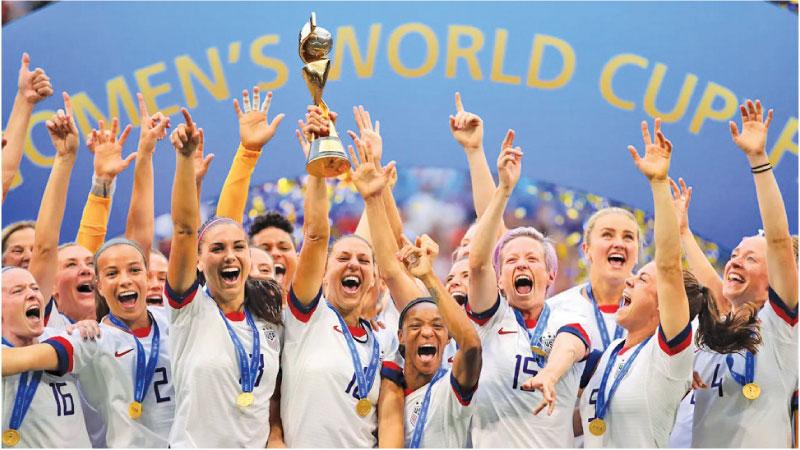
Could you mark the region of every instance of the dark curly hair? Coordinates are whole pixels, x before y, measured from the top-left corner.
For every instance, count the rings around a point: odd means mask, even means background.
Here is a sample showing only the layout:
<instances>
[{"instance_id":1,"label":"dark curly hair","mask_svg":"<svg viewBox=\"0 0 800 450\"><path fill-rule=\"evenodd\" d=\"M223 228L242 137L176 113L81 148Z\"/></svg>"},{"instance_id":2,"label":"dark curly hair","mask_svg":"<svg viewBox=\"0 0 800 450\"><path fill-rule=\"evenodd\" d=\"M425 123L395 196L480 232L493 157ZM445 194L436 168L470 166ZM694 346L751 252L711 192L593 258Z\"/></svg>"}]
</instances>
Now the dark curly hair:
<instances>
[{"instance_id":1,"label":"dark curly hair","mask_svg":"<svg viewBox=\"0 0 800 450\"><path fill-rule=\"evenodd\" d=\"M296 247L296 243L294 239L294 226L285 216L278 212L274 211L270 211L261 215L260 215L255 218L250 226L248 233L248 237L252 240L253 237L261 231L267 228L277 228L286 232L290 237L294 246Z\"/></svg>"}]
</instances>

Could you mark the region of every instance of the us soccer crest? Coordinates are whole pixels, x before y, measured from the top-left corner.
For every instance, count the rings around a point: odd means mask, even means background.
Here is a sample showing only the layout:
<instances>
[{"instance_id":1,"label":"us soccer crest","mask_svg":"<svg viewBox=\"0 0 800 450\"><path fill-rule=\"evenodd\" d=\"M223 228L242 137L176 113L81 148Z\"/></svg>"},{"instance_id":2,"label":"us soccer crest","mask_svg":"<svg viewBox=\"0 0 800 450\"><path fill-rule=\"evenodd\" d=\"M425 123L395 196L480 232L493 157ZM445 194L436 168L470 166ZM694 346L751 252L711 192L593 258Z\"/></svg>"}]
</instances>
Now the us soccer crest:
<instances>
[{"instance_id":1,"label":"us soccer crest","mask_svg":"<svg viewBox=\"0 0 800 450\"><path fill-rule=\"evenodd\" d=\"M555 338L555 334L546 333L541 336L539 343L540 348L548 355L551 351L554 343Z\"/></svg>"}]
</instances>

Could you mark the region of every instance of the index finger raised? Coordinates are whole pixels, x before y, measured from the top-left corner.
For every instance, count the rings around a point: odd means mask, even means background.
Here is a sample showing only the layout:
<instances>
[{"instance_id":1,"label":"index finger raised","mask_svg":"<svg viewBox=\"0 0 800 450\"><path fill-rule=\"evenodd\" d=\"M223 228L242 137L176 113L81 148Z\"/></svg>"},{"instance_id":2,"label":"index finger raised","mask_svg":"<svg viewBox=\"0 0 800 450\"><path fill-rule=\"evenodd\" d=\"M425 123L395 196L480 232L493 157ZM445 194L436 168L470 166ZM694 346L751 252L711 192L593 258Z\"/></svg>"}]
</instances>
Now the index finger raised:
<instances>
[{"instance_id":1,"label":"index finger raised","mask_svg":"<svg viewBox=\"0 0 800 450\"><path fill-rule=\"evenodd\" d=\"M192 120L192 118L188 110L184 107L185 108L181 108L181 113L183 114L184 118L187 128L192 129L194 128L194 124Z\"/></svg>"},{"instance_id":2,"label":"index finger raised","mask_svg":"<svg viewBox=\"0 0 800 450\"><path fill-rule=\"evenodd\" d=\"M455 104L457 113L462 111L463 113L464 109L461 97L460 92L456 92L455 95Z\"/></svg>"},{"instance_id":3,"label":"index finger raised","mask_svg":"<svg viewBox=\"0 0 800 450\"><path fill-rule=\"evenodd\" d=\"M143 96L141 93L137 93L137 99L141 117L146 118L150 116Z\"/></svg>"}]
</instances>

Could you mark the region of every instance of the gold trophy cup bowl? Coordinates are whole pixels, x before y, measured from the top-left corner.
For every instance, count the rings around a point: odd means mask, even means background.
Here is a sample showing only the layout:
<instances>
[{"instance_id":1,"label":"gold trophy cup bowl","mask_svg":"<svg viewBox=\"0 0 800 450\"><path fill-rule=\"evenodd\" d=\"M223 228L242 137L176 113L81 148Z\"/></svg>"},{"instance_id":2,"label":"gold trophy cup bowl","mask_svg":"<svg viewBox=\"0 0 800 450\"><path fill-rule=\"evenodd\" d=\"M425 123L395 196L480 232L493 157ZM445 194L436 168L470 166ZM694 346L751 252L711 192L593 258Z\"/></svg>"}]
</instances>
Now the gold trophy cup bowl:
<instances>
[{"instance_id":1,"label":"gold trophy cup bowl","mask_svg":"<svg viewBox=\"0 0 800 450\"><path fill-rule=\"evenodd\" d=\"M350 163L342 143L329 116L329 108L322 98L322 93L326 84L331 62L329 56L334 42L329 31L316 25L316 16L312 11L310 19L301 29L299 37L299 56L305 65L302 69L303 77L311 94L314 104L322 109L324 118L328 121L329 134L325 136L310 136L310 149L306 166L307 172L311 175L324 178L331 178L336 177L348 171L350 167Z\"/></svg>"}]
</instances>

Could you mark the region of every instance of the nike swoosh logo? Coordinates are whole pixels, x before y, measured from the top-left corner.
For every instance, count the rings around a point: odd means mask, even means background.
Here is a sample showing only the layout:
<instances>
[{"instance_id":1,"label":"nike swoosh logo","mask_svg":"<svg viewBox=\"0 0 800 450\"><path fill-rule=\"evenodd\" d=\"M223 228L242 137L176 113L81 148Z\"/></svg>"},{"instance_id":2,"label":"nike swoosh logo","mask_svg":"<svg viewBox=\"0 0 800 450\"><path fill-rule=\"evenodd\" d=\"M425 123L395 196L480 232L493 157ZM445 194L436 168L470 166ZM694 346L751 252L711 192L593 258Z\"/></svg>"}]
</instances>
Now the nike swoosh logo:
<instances>
[{"instance_id":1,"label":"nike swoosh logo","mask_svg":"<svg viewBox=\"0 0 800 450\"><path fill-rule=\"evenodd\" d=\"M133 351L133 348L131 348L127 350L122 352L115 352L115 357L121 357L130 352Z\"/></svg>"},{"instance_id":2,"label":"nike swoosh logo","mask_svg":"<svg viewBox=\"0 0 800 450\"><path fill-rule=\"evenodd\" d=\"M334 325L333 328L336 331L342 334L343 334L343 333L339 326L338 325Z\"/></svg>"},{"instance_id":3,"label":"nike swoosh logo","mask_svg":"<svg viewBox=\"0 0 800 450\"><path fill-rule=\"evenodd\" d=\"M518 333L518 331L516 330L504 330L502 327L499 331L498 329L498 334L502 335Z\"/></svg>"}]
</instances>

